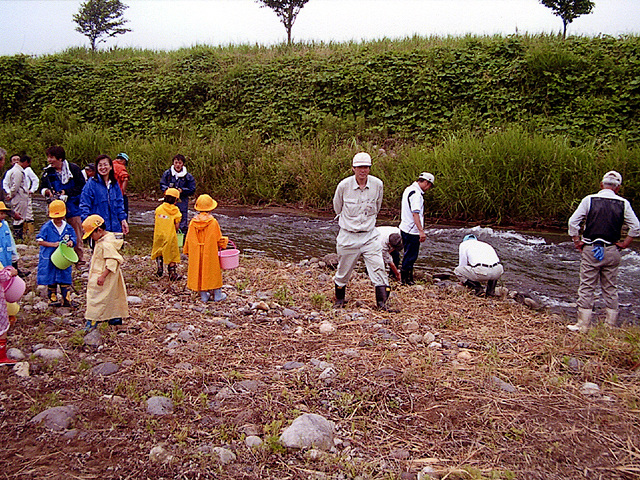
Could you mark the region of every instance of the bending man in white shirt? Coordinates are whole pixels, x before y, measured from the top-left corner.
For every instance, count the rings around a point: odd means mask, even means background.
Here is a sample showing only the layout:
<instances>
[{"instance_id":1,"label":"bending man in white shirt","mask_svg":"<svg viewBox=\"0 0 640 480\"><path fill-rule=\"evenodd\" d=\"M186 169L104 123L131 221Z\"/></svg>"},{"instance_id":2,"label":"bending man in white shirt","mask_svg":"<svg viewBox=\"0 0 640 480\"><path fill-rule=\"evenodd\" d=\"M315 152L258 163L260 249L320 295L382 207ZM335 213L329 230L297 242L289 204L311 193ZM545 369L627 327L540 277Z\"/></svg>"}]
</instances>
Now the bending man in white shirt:
<instances>
[{"instance_id":1,"label":"bending man in white shirt","mask_svg":"<svg viewBox=\"0 0 640 480\"><path fill-rule=\"evenodd\" d=\"M495 295L495 289L497 282L501 277L504 271L496 252L492 246L487 243L478 240L473 233L465 236L459 247L459 263L454 272L461 282L467 287L473 290L476 295L481 295L484 293L487 297ZM487 282L486 291L485 293L481 282Z\"/></svg>"}]
</instances>

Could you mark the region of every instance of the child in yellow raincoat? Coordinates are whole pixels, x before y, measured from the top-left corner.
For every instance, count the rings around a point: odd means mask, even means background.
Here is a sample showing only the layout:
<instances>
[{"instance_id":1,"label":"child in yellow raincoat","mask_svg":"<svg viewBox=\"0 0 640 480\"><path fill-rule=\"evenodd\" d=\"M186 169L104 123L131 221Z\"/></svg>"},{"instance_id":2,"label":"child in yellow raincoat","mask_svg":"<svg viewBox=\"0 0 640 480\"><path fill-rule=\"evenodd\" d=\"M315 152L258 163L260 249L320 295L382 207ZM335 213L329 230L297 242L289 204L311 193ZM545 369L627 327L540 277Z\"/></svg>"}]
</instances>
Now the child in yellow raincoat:
<instances>
[{"instance_id":1,"label":"child in yellow raincoat","mask_svg":"<svg viewBox=\"0 0 640 480\"><path fill-rule=\"evenodd\" d=\"M177 236L177 231L183 214L175 204L181 193L176 188L168 188L165 192L164 200L162 204L156 208L155 213L154 234L151 259L156 260L157 266L157 270L156 275L160 278L163 274L163 263L168 264L169 279L172 281L180 280L181 277L177 274L177 263L180 263L180 253Z\"/></svg>"},{"instance_id":2,"label":"child in yellow raincoat","mask_svg":"<svg viewBox=\"0 0 640 480\"><path fill-rule=\"evenodd\" d=\"M122 247L124 240L116 238L114 234L105 230L104 225L104 219L98 215L94 214L87 217L81 224L84 231L83 239L91 237L95 244L94 250L91 260L87 285L87 306L85 316L86 323L85 332L95 329L97 322L106 321L111 325L122 325L122 318L128 317L128 309L126 287L121 268L124 259L118 251Z\"/></svg>"},{"instance_id":3,"label":"child in yellow raincoat","mask_svg":"<svg viewBox=\"0 0 640 480\"><path fill-rule=\"evenodd\" d=\"M195 210L200 213L191 220L183 249L183 253L189 256L187 287L194 291L200 292L201 301L205 302L210 301L212 289L214 301L223 301L228 297L221 290L222 284L222 272L217 250L226 248L229 238L222 236L219 224L210 212L217 207L217 202L208 195L203 193L196 201Z\"/></svg>"}]
</instances>

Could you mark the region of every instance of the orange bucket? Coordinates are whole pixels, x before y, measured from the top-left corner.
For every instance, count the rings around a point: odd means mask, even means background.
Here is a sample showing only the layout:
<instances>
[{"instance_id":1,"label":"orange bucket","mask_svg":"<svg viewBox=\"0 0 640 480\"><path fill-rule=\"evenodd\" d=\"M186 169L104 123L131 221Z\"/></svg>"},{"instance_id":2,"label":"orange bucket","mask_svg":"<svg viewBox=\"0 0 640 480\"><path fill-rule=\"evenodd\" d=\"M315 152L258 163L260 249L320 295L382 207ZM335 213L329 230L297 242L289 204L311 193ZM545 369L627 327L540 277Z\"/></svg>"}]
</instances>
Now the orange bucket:
<instances>
[{"instance_id":1,"label":"orange bucket","mask_svg":"<svg viewBox=\"0 0 640 480\"><path fill-rule=\"evenodd\" d=\"M218 251L221 268L224 270L229 270L237 268L239 265L239 260L240 250L237 249L233 241L229 240L229 242L235 248L222 250Z\"/></svg>"}]
</instances>

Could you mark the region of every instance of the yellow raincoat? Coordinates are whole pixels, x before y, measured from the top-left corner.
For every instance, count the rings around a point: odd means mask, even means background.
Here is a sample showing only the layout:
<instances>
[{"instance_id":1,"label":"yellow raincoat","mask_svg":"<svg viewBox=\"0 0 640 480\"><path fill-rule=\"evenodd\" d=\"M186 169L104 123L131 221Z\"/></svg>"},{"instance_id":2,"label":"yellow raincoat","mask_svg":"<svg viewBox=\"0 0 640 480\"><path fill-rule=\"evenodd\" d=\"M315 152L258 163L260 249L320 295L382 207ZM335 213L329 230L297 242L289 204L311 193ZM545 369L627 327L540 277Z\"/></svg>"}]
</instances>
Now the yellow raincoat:
<instances>
[{"instance_id":1,"label":"yellow raincoat","mask_svg":"<svg viewBox=\"0 0 640 480\"><path fill-rule=\"evenodd\" d=\"M151 257L152 261L161 256L165 264L176 263L180 263L180 254L176 231L176 227L181 222L182 214L177 206L167 203L163 203L155 209L155 213L154 236Z\"/></svg>"},{"instance_id":2,"label":"yellow raincoat","mask_svg":"<svg viewBox=\"0 0 640 480\"><path fill-rule=\"evenodd\" d=\"M221 288L223 283L221 269L217 250L226 248L228 241L228 237L223 237L217 220L207 212L201 212L191 220L183 249L183 253L189 256L187 287L194 291L206 291Z\"/></svg>"},{"instance_id":3,"label":"yellow raincoat","mask_svg":"<svg viewBox=\"0 0 640 480\"><path fill-rule=\"evenodd\" d=\"M118 251L123 245L123 239L117 239L113 233L108 232L96 242L90 265L87 287L87 307L85 315L85 319L93 321L103 321L115 318L126 318L128 314L127 296L124 278L120 268L123 261L123 258ZM103 287L97 284L98 278L106 268L110 271L106 278Z\"/></svg>"}]
</instances>

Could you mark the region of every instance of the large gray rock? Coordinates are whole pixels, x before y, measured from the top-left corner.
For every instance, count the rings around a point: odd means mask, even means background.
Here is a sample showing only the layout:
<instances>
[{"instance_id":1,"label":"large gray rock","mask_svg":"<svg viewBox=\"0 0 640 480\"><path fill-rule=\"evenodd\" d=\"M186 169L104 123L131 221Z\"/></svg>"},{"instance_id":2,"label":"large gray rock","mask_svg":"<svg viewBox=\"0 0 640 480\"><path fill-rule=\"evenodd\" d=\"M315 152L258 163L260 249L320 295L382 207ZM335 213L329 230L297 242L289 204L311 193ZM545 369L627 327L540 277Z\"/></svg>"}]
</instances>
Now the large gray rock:
<instances>
[{"instance_id":1,"label":"large gray rock","mask_svg":"<svg viewBox=\"0 0 640 480\"><path fill-rule=\"evenodd\" d=\"M172 414L174 409L174 405L172 400L166 397L160 396L156 396L148 399L147 402L147 413L154 415L167 415Z\"/></svg>"},{"instance_id":2,"label":"large gray rock","mask_svg":"<svg viewBox=\"0 0 640 480\"><path fill-rule=\"evenodd\" d=\"M212 450L212 454L217 457L219 462L224 465L234 462L236 460L236 456L231 450L221 447L214 447Z\"/></svg>"},{"instance_id":3,"label":"large gray rock","mask_svg":"<svg viewBox=\"0 0 640 480\"><path fill-rule=\"evenodd\" d=\"M290 448L315 448L327 451L331 449L334 445L334 433L335 427L334 423L317 414L303 414L294 420L294 421L282 434L279 439L284 446Z\"/></svg>"},{"instance_id":4,"label":"large gray rock","mask_svg":"<svg viewBox=\"0 0 640 480\"><path fill-rule=\"evenodd\" d=\"M9 348L6 353L8 358L15 360L20 361L24 360L26 358L25 355L20 349L16 348Z\"/></svg>"},{"instance_id":5,"label":"large gray rock","mask_svg":"<svg viewBox=\"0 0 640 480\"><path fill-rule=\"evenodd\" d=\"M98 330L99 329L95 329L85 335L84 338L84 344L88 346L97 347L98 347L103 344L102 337L102 336Z\"/></svg>"},{"instance_id":6,"label":"large gray rock","mask_svg":"<svg viewBox=\"0 0 640 480\"><path fill-rule=\"evenodd\" d=\"M77 413L77 410L75 406L59 406L50 408L40 413L31 419L30 422L36 424L42 423L44 426L52 430L59 431L66 430L75 418Z\"/></svg>"},{"instance_id":7,"label":"large gray rock","mask_svg":"<svg viewBox=\"0 0 640 480\"><path fill-rule=\"evenodd\" d=\"M57 349L39 348L34 354L46 360L59 360L64 358L64 353L61 349Z\"/></svg>"},{"instance_id":8,"label":"large gray rock","mask_svg":"<svg viewBox=\"0 0 640 480\"><path fill-rule=\"evenodd\" d=\"M97 375L103 376L107 376L117 372L119 370L119 366L117 364L110 362L106 362L98 365L92 368L91 372Z\"/></svg>"}]
</instances>

